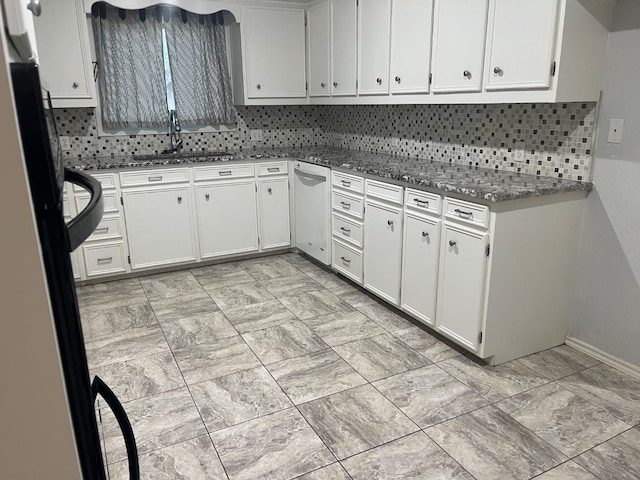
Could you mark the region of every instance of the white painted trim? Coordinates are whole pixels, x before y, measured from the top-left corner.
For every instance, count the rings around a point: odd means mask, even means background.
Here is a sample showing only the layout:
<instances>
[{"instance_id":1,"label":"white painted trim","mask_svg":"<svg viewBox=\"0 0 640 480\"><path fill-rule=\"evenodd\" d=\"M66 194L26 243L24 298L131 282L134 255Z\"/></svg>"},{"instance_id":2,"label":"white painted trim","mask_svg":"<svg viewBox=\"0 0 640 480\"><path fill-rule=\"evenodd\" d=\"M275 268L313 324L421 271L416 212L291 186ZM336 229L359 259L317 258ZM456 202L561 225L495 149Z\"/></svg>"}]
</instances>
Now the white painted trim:
<instances>
[{"instance_id":1,"label":"white painted trim","mask_svg":"<svg viewBox=\"0 0 640 480\"><path fill-rule=\"evenodd\" d=\"M636 378L640 379L640 366L635 365L612 355L597 348L583 341L571 336L567 336L565 340L566 344L576 349L601 361L606 364L615 368Z\"/></svg>"}]
</instances>

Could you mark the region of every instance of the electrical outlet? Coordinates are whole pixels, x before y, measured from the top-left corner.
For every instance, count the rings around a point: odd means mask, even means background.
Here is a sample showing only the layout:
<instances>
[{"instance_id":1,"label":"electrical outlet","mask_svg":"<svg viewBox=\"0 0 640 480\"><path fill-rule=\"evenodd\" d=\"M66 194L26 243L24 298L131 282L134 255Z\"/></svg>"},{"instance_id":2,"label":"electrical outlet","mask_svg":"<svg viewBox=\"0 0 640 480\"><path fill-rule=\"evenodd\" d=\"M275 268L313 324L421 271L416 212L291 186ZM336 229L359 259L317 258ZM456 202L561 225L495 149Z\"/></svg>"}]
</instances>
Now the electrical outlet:
<instances>
[{"instance_id":1,"label":"electrical outlet","mask_svg":"<svg viewBox=\"0 0 640 480\"><path fill-rule=\"evenodd\" d=\"M610 125L608 137L608 143L612 143L621 144L622 142L623 128L624 124L624 120L620 119L610 119Z\"/></svg>"},{"instance_id":2,"label":"electrical outlet","mask_svg":"<svg viewBox=\"0 0 640 480\"><path fill-rule=\"evenodd\" d=\"M392 137L390 142L390 146L393 147L399 147L400 143L400 139L397 137Z\"/></svg>"},{"instance_id":3,"label":"electrical outlet","mask_svg":"<svg viewBox=\"0 0 640 480\"><path fill-rule=\"evenodd\" d=\"M522 139L516 143L514 151L514 162L524 162L525 160L525 143Z\"/></svg>"},{"instance_id":4,"label":"electrical outlet","mask_svg":"<svg viewBox=\"0 0 640 480\"><path fill-rule=\"evenodd\" d=\"M260 129L252 129L254 130L250 130L250 140L255 142L264 140L263 139L263 131Z\"/></svg>"},{"instance_id":5,"label":"electrical outlet","mask_svg":"<svg viewBox=\"0 0 640 480\"><path fill-rule=\"evenodd\" d=\"M60 144L60 148L64 151L67 151L71 149L70 138L67 136L60 136L59 139Z\"/></svg>"}]
</instances>

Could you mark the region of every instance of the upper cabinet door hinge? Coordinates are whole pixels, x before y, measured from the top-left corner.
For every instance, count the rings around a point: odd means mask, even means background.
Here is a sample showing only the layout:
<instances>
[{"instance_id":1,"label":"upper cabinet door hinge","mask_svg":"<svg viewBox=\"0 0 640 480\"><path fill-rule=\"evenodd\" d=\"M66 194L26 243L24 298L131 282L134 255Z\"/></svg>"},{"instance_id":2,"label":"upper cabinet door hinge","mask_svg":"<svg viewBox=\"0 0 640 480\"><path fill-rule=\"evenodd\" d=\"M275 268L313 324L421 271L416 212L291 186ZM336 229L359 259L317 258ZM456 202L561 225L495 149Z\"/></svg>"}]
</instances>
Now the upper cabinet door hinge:
<instances>
[{"instance_id":1,"label":"upper cabinet door hinge","mask_svg":"<svg viewBox=\"0 0 640 480\"><path fill-rule=\"evenodd\" d=\"M356 0L356 6L359 6L359 0Z\"/></svg>"},{"instance_id":2,"label":"upper cabinet door hinge","mask_svg":"<svg viewBox=\"0 0 640 480\"><path fill-rule=\"evenodd\" d=\"M123 207L124 204L122 195L120 198L120 202Z\"/></svg>"},{"instance_id":3,"label":"upper cabinet door hinge","mask_svg":"<svg viewBox=\"0 0 640 480\"><path fill-rule=\"evenodd\" d=\"M308 90L308 82L305 82L305 90Z\"/></svg>"},{"instance_id":4,"label":"upper cabinet door hinge","mask_svg":"<svg viewBox=\"0 0 640 480\"><path fill-rule=\"evenodd\" d=\"M428 82L430 86L432 83L432 77L433 77L432 73L430 73L428 78Z\"/></svg>"},{"instance_id":5,"label":"upper cabinet door hinge","mask_svg":"<svg viewBox=\"0 0 640 480\"><path fill-rule=\"evenodd\" d=\"M481 344L483 340L483 333L481 330L478 335L478 343Z\"/></svg>"},{"instance_id":6,"label":"upper cabinet door hinge","mask_svg":"<svg viewBox=\"0 0 640 480\"><path fill-rule=\"evenodd\" d=\"M557 63L555 60L552 65L551 72L551 76L555 76L556 72Z\"/></svg>"},{"instance_id":7,"label":"upper cabinet door hinge","mask_svg":"<svg viewBox=\"0 0 640 480\"><path fill-rule=\"evenodd\" d=\"M257 191L257 185L254 185L256 193L257 193L258 189Z\"/></svg>"},{"instance_id":8,"label":"upper cabinet door hinge","mask_svg":"<svg viewBox=\"0 0 640 480\"><path fill-rule=\"evenodd\" d=\"M130 254L127 258L128 262L128 264L131 264Z\"/></svg>"},{"instance_id":9,"label":"upper cabinet door hinge","mask_svg":"<svg viewBox=\"0 0 640 480\"><path fill-rule=\"evenodd\" d=\"M308 22L306 14L304 18L304 22L305 28L308 24Z\"/></svg>"},{"instance_id":10,"label":"upper cabinet door hinge","mask_svg":"<svg viewBox=\"0 0 640 480\"><path fill-rule=\"evenodd\" d=\"M490 254L490 245L489 243L486 247L486 256L488 257Z\"/></svg>"}]
</instances>

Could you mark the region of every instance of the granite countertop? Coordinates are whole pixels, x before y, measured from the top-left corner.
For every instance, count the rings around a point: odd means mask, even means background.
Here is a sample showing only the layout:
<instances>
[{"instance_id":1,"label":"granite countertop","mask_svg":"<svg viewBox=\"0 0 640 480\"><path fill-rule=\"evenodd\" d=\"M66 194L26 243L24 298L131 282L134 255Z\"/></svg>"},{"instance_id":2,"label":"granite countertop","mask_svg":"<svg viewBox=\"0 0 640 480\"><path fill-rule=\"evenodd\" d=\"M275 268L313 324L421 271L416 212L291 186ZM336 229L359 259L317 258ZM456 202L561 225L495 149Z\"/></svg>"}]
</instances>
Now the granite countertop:
<instances>
[{"instance_id":1,"label":"granite countertop","mask_svg":"<svg viewBox=\"0 0 640 480\"><path fill-rule=\"evenodd\" d=\"M588 192L593 188L591 183L494 170L451 163L331 147L307 147L260 150L242 152L187 154L159 158L158 156L94 157L68 160L66 166L89 171L96 171L203 164L223 162L240 162L287 158L321 165L374 178L379 177L387 180L421 189L443 192L490 202L496 202L578 191Z\"/></svg>"}]
</instances>

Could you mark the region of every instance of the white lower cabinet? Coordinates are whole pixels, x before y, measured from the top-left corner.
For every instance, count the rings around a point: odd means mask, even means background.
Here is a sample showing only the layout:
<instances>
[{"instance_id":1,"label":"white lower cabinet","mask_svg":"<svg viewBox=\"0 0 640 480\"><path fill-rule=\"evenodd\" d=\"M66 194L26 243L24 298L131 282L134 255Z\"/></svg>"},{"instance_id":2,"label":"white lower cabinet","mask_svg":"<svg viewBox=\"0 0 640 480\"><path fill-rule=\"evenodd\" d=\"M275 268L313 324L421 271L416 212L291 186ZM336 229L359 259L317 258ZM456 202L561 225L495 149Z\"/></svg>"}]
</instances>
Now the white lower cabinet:
<instances>
[{"instance_id":1,"label":"white lower cabinet","mask_svg":"<svg viewBox=\"0 0 640 480\"><path fill-rule=\"evenodd\" d=\"M395 305L400 305L401 262L402 246L402 208L388 205L370 200L366 200L364 228L365 232L364 249L364 286L377 295Z\"/></svg>"},{"instance_id":2,"label":"white lower cabinet","mask_svg":"<svg viewBox=\"0 0 640 480\"><path fill-rule=\"evenodd\" d=\"M440 242L441 224L440 220L405 210L404 219L403 258L402 269L401 308L416 318L430 326L435 327L438 280Z\"/></svg>"},{"instance_id":3,"label":"white lower cabinet","mask_svg":"<svg viewBox=\"0 0 640 480\"><path fill-rule=\"evenodd\" d=\"M189 184L183 185L157 187L133 190L123 189L123 197L131 264L131 269L138 269L191 261L196 261L196 244L192 227L192 218L193 208Z\"/></svg>"},{"instance_id":4,"label":"white lower cabinet","mask_svg":"<svg viewBox=\"0 0 640 480\"><path fill-rule=\"evenodd\" d=\"M289 182L288 177L275 177L273 178L260 178L258 181L258 200L260 216L260 240L262 250L289 246L291 243L290 224L289 205Z\"/></svg>"},{"instance_id":5,"label":"white lower cabinet","mask_svg":"<svg viewBox=\"0 0 640 480\"><path fill-rule=\"evenodd\" d=\"M480 336L483 317L486 274L488 236L486 232L471 230L445 221L442 236L437 312L437 330L476 353L482 340Z\"/></svg>"},{"instance_id":6,"label":"white lower cabinet","mask_svg":"<svg viewBox=\"0 0 640 480\"><path fill-rule=\"evenodd\" d=\"M362 251L359 249L341 242L334 237L332 248L332 268L359 284L362 284L363 280L363 268Z\"/></svg>"},{"instance_id":7,"label":"white lower cabinet","mask_svg":"<svg viewBox=\"0 0 640 480\"><path fill-rule=\"evenodd\" d=\"M201 258L206 258L258 251L258 238L255 183L253 177L249 179L201 185L196 185L196 204Z\"/></svg>"},{"instance_id":8,"label":"white lower cabinet","mask_svg":"<svg viewBox=\"0 0 640 480\"><path fill-rule=\"evenodd\" d=\"M91 244L83 245L82 249L84 254L86 273L87 277L89 278L101 275L123 273L126 271L126 256L124 252L124 247L122 242L102 245L98 244Z\"/></svg>"}]
</instances>

